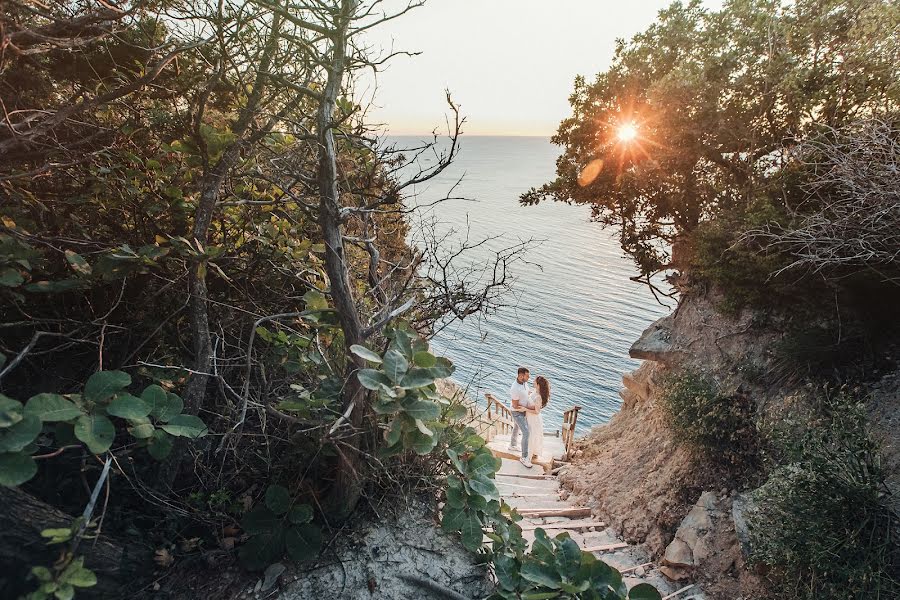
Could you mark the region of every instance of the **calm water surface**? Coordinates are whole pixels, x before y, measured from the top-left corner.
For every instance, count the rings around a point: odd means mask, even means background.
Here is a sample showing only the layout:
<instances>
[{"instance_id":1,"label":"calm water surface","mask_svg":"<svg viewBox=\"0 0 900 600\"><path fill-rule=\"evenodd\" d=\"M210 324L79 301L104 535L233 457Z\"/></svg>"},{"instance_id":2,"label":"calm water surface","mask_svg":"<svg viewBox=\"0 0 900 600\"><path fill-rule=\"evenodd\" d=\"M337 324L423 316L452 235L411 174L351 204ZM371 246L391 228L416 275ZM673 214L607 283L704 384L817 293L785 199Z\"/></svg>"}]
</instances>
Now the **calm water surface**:
<instances>
[{"instance_id":1,"label":"calm water surface","mask_svg":"<svg viewBox=\"0 0 900 600\"><path fill-rule=\"evenodd\" d=\"M484 319L473 318L452 324L437 335L432 344L437 352L449 357L458 368L453 378L481 400L487 390L505 400L519 364L528 366L533 376L544 374L552 383L552 397L544 416L546 429L559 427L563 411L575 404L582 405L578 430L582 434L592 425L606 422L620 408L621 375L640 364L628 357L628 348L648 325L669 311L657 303L647 288L628 279L637 271L607 230L589 220L589 208L549 202L535 207L520 207L518 195L553 178L559 149L546 138L524 137L463 137L458 160L437 178L416 190L418 203L426 204L449 194L471 200L448 200L428 210L442 232L455 229L457 238L467 232L472 241L500 235L469 258L487 263L495 250L526 240L536 241L522 261L513 266L516 277L511 294L504 300L509 306ZM395 138L399 144L412 144L412 138Z\"/></svg>"}]
</instances>

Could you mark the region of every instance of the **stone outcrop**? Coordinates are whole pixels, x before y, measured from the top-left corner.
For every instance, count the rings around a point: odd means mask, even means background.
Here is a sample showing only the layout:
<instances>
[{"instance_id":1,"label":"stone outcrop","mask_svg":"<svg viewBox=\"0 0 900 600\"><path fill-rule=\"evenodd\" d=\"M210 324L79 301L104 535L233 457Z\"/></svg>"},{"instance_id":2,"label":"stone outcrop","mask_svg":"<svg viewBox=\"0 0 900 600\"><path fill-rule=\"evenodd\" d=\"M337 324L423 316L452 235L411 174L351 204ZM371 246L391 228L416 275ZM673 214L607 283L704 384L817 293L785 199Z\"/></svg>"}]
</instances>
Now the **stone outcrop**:
<instances>
[{"instance_id":1,"label":"stone outcrop","mask_svg":"<svg viewBox=\"0 0 900 600\"><path fill-rule=\"evenodd\" d=\"M693 569L701 565L712 554L713 542L712 536L718 522L727 515L720 508L715 495L711 492L704 492L681 523L671 543L667 546L662 561L665 567L664 574L672 579L678 580L687 578Z\"/></svg>"}]
</instances>

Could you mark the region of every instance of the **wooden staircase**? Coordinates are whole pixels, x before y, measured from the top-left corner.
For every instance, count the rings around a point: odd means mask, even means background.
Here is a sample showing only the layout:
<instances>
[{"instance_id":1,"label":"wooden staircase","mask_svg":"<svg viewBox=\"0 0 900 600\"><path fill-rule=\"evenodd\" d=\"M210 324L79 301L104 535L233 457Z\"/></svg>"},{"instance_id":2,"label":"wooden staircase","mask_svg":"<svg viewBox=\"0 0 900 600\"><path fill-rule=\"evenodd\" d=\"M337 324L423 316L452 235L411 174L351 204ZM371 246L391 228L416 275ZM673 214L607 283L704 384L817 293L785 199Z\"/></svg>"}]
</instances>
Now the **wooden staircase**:
<instances>
[{"instance_id":1,"label":"wooden staircase","mask_svg":"<svg viewBox=\"0 0 900 600\"><path fill-rule=\"evenodd\" d=\"M688 585L676 589L657 569L642 548L628 545L587 507L574 505L564 498L555 472L563 468L568 459L580 407L576 406L564 413L564 422L560 431L545 435L543 456L533 460L533 464L543 466L543 472L535 468L529 469L518 461L520 453L508 449L513 423L510 410L490 394L485 394L489 404L485 413L472 412L473 424L486 441L493 454L501 459L502 463L495 480L502 499L524 517L519 523L524 537L530 546L535 538L535 531L541 527L551 538L565 532L585 551L592 553L621 572L628 588L643 582L651 583L662 593L664 599L701 600L705 597L696 585Z\"/></svg>"}]
</instances>

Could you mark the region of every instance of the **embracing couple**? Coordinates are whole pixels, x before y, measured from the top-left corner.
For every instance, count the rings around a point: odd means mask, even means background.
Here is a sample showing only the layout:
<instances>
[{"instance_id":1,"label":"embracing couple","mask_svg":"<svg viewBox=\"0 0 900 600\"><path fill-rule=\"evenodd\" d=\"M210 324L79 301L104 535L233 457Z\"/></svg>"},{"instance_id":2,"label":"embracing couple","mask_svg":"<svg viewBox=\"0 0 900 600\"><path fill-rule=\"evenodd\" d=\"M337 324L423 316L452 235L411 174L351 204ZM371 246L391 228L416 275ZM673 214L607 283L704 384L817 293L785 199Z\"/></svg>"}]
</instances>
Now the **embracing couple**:
<instances>
[{"instance_id":1,"label":"embracing couple","mask_svg":"<svg viewBox=\"0 0 900 600\"><path fill-rule=\"evenodd\" d=\"M520 462L528 468L532 467L531 457L536 455L539 459L543 451L543 423L541 412L548 403L550 396L550 383L544 376L535 377L535 390L530 390L528 384L530 377L529 368L519 367L516 380L511 387L511 394L512 414L514 425L509 450L517 450L520 429L522 434L521 456Z\"/></svg>"}]
</instances>

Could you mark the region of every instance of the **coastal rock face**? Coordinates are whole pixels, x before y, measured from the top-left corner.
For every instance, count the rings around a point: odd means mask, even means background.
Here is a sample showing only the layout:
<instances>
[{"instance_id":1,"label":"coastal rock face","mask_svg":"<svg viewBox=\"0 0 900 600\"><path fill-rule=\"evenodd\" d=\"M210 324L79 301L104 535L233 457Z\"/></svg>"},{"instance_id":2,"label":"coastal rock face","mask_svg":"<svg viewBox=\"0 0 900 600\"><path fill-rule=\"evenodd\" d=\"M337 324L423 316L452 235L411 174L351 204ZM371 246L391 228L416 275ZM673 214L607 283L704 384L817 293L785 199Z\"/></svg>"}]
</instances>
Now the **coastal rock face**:
<instances>
[{"instance_id":1,"label":"coastal rock face","mask_svg":"<svg viewBox=\"0 0 900 600\"><path fill-rule=\"evenodd\" d=\"M736 364L765 365L768 351L779 334L754 326L752 312L727 318L716 308L721 299L713 294L684 296L675 312L651 325L633 345L630 356L645 359L638 369L622 377L622 409L605 425L594 427L586 438L577 442L571 467L560 477L576 501L590 507L631 544L641 544L668 578L700 583L708 597L726 599L761 597L761 585L745 566L731 511L733 494L721 471L706 464L686 445L679 443L669 427L661 405L667 374L683 367L723 374Z\"/></svg>"}]
</instances>

